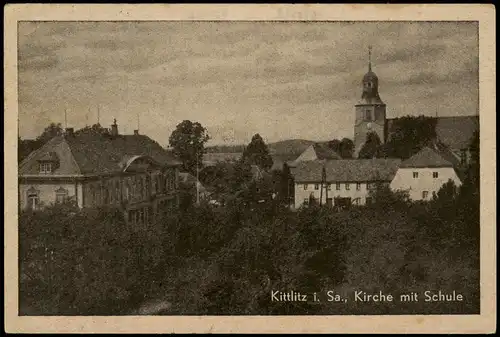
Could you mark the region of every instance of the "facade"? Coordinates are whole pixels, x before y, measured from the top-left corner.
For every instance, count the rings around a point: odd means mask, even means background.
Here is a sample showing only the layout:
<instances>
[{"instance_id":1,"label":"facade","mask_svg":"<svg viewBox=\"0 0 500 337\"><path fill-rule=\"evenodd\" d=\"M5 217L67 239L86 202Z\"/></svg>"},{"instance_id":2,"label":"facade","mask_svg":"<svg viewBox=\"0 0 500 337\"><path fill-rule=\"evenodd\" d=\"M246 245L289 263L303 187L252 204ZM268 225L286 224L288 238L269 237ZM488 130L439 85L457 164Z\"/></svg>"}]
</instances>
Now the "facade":
<instances>
[{"instance_id":1,"label":"facade","mask_svg":"<svg viewBox=\"0 0 500 337\"><path fill-rule=\"evenodd\" d=\"M356 157L367 139L367 134L373 132L377 134L382 144L386 142L386 106L379 96L378 87L379 83L377 75L372 71L371 60L371 47L369 53L369 60L368 71L364 76L362 80L362 96L360 101L355 106L354 140L354 157Z\"/></svg>"},{"instance_id":2,"label":"facade","mask_svg":"<svg viewBox=\"0 0 500 337\"><path fill-rule=\"evenodd\" d=\"M23 160L19 167L19 204L22 209L39 209L47 205L72 200L80 208L104 206L117 207L123 211L128 222L136 223L149 222L159 211L178 205L178 169L180 162L163 149L160 145L148 137L137 133L133 135L119 135L116 121L110 131L87 130L79 132L68 129L64 135L55 137Z\"/></svg>"},{"instance_id":3,"label":"facade","mask_svg":"<svg viewBox=\"0 0 500 337\"><path fill-rule=\"evenodd\" d=\"M390 185L392 190L403 190L408 191L412 200L431 200L433 195L446 183L451 179L457 186L461 186L461 181L453 164L447 160L437 151L429 147L426 147L419 152L403 162L401 164L395 176Z\"/></svg>"},{"instance_id":4,"label":"facade","mask_svg":"<svg viewBox=\"0 0 500 337\"><path fill-rule=\"evenodd\" d=\"M395 175L401 161L397 159L341 159L343 160L315 161L311 161L299 163L293 170L295 185L295 199L294 206L297 208L308 205L312 199L323 205L341 206L354 204L359 205L363 205L370 202L369 195L371 189L375 188L377 183L384 183L389 184Z\"/></svg>"}]
</instances>

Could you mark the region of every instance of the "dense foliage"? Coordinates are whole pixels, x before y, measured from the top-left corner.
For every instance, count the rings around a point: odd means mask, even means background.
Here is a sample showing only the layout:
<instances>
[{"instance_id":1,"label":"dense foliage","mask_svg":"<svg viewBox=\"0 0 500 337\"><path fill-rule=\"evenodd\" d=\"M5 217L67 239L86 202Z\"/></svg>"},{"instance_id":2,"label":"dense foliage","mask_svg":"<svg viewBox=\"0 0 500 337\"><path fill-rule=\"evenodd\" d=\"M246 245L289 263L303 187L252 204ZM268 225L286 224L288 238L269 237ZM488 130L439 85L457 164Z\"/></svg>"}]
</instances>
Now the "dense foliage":
<instances>
[{"instance_id":1,"label":"dense foliage","mask_svg":"<svg viewBox=\"0 0 500 337\"><path fill-rule=\"evenodd\" d=\"M432 117L422 116L406 116L394 119L389 131L389 138L387 142L379 148L379 156L390 157L405 159L410 157L418 152L431 141L436 138L436 127L437 119Z\"/></svg>"},{"instance_id":2,"label":"dense foliage","mask_svg":"<svg viewBox=\"0 0 500 337\"><path fill-rule=\"evenodd\" d=\"M313 206L293 212L273 201L264 203L246 202L245 197L236 198L225 206L213 207L204 204L179 213L171 213L153 225L132 228L124 224L119 212L106 209L78 211L65 206L53 207L41 212L23 213L20 220L21 313L65 315L133 313L141 304L161 300L169 304L168 309L157 314L347 314L365 313L374 314L399 313L477 313L479 288L478 217L473 222L463 221L459 194L449 193L450 186L445 186L431 203L409 203L402 194L390 194L390 189L374 192L374 204L339 212L326 207ZM398 305L379 303L360 304L352 301L346 304L325 302L327 289L347 295L356 290L388 292L397 295L404 292L429 290L456 291L464 294L466 301L462 303L414 303ZM325 300L320 303L274 302L270 300L270 290L318 292Z\"/></svg>"},{"instance_id":3,"label":"dense foliage","mask_svg":"<svg viewBox=\"0 0 500 337\"><path fill-rule=\"evenodd\" d=\"M330 141L327 143L330 148L336 152L344 159L349 159L353 158L354 150L354 143L351 139L345 138L341 139L343 140L334 139Z\"/></svg>"},{"instance_id":4,"label":"dense foliage","mask_svg":"<svg viewBox=\"0 0 500 337\"><path fill-rule=\"evenodd\" d=\"M204 145L210 138L205 128L198 122L193 122L185 119L183 122L179 123L169 137L169 145L173 148L173 152L182 162L184 171L192 174L196 174L197 167L201 167L203 162L203 155L205 152Z\"/></svg>"},{"instance_id":5,"label":"dense foliage","mask_svg":"<svg viewBox=\"0 0 500 337\"><path fill-rule=\"evenodd\" d=\"M370 159L376 157L377 155L378 150L381 145L381 141L377 133L373 132L369 132L367 135L366 140L361 149L358 155L358 158L363 159Z\"/></svg>"},{"instance_id":6,"label":"dense foliage","mask_svg":"<svg viewBox=\"0 0 500 337\"><path fill-rule=\"evenodd\" d=\"M266 170L270 169L273 164L273 160L269 152L269 150L263 139L259 134L255 134L252 138L251 142L247 146L244 150L242 156L242 161L248 164L252 165L256 165L260 168Z\"/></svg>"}]
</instances>

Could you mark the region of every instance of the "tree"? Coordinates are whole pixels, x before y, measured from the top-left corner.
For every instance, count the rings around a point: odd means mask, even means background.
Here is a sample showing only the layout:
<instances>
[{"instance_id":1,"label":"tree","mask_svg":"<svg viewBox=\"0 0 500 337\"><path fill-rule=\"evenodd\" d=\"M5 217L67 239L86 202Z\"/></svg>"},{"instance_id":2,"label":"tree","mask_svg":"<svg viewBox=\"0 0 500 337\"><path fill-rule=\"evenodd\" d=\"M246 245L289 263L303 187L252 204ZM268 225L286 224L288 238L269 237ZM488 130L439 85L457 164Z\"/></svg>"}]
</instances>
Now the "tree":
<instances>
[{"instance_id":1,"label":"tree","mask_svg":"<svg viewBox=\"0 0 500 337\"><path fill-rule=\"evenodd\" d=\"M50 125L45 128L41 135L36 138L36 140L40 143L40 147L41 146L54 137L59 136L63 134L63 129L61 123L51 123Z\"/></svg>"},{"instance_id":2,"label":"tree","mask_svg":"<svg viewBox=\"0 0 500 337\"><path fill-rule=\"evenodd\" d=\"M75 134L77 134L89 132L94 132L103 134L104 133L108 131L108 129L103 127L98 123L96 124L91 125L93 126L86 126L83 128L76 131L75 130Z\"/></svg>"},{"instance_id":3,"label":"tree","mask_svg":"<svg viewBox=\"0 0 500 337\"><path fill-rule=\"evenodd\" d=\"M270 169L273 165L273 161L268 148L261 136L259 134L255 134L251 141L245 149L242 156L242 161L247 163L251 165L256 165L260 168L266 170Z\"/></svg>"},{"instance_id":4,"label":"tree","mask_svg":"<svg viewBox=\"0 0 500 337\"><path fill-rule=\"evenodd\" d=\"M343 138L340 143L338 152L343 159L350 159L353 157L354 151L354 143L351 139L345 138Z\"/></svg>"},{"instance_id":5,"label":"tree","mask_svg":"<svg viewBox=\"0 0 500 337\"><path fill-rule=\"evenodd\" d=\"M367 135L366 140L360 151L358 155L358 158L365 159L370 159L375 157L380 146L381 146L381 142L379 136L375 133L370 131Z\"/></svg>"},{"instance_id":6,"label":"tree","mask_svg":"<svg viewBox=\"0 0 500 337\"><path fill-rule=\"evenodd\" d=\"M341 141L337 139L333 139L327 143L328 147L329 147L334 151L338 153L341 151L339 151L340 147Z\"/></svg>"},{"instance_id":7,"label":"tree","mask_svg":"<svg viewBox=\"0 0 500 337\"><path fill-rule=\"evenodd\" d=\"M173 149L174 154L179 157L182 162L184 170L192 174L196 174L196 168L202 166L202 163L204 151L204 145L210 138L205 128L199 122L192 122L188 120L185 120L177 125L176 129L172 133L169 139L169 144Z\"/></svg>"},{"instance_id":8,"label":"tree","mask_svg":"<svg viewBox=\"0 0 500 337\"><path fill-rule=\"evenodd\" d=\"M435 129L437 120L432 117L428 117L421 115L423 116L407 116L395 119L391 127L389 140L383 147L383 154L388 157L392 157L406 159L410 157L418 152L436 138L436 133Z\"/></svg>"}]
</instances>

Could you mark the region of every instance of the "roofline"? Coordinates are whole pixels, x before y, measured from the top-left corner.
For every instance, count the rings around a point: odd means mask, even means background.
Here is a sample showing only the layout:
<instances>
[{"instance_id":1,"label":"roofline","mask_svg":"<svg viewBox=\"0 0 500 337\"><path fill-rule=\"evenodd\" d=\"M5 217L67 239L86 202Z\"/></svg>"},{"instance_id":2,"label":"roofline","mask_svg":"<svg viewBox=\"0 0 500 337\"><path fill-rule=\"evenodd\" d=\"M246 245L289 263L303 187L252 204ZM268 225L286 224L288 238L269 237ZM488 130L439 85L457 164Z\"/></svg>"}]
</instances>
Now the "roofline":
<instances>
[{"instance_id":1,"label":"roofline","mask_svg":"<svg viewBox=\"0 0 500 337\"><path fill-rule=\"evenodd\" d=\"M47 180L70 179L83 179L81 180L96 178L114 176L127 175L131 175L138 174L135 172L125 172L121 170L116 171L97 173L91 173L87 174L83 173L78 175L77 174L71 175L51 175L47 174L41 175L42 174L36 175L19 175L18 178L19 179ZM160 165L162 169L168 166Z\"/></svg>"},{"instance_id":2,"label":"roofline","mask_svg":"<svg viewBox=\"0 0 500 337\"><path fill-rule=\"evenodd\" d=\"M50 139L37 149L28 154L29 155L25 157L18 166L18 171L19 171L34 157L39 153L42 152L42 149L46 148L48 144L54 141L54 139L59 138L64 139L64 137L59 135L60 136L55 136Z\"/></svg>"},{"instance_id":3,"label":"roofline","mask_svg":"<svg viewBox=\"0 0 500 337\"><path fill-rule=\"evenodd\" d=\"M393 180L391 179L371 179L369 180L326 180L327 183L341 183L339 184L346 183L358 183L377 182L389 182ZM316 183L320 184L321 182L321 178L317 180L295 180L295 184L300 183Z\"/></svg>"},{"instance_id":4,"label":"roofline","mask_svg":"<svg viewBox=\"0 0 500 337\"><path fill-rule=\"evenodd\" d=\"M398 167L401 168L454 168L454 165L450 163L451 164L433 165L427 165L423 166L415 165L407 165L409 166L402 165Z\"/></svg>"},{"instance_id":5,"label":"roofline","mask_svg":"<svg viewBox=\"0 0 500 337\"><path fill-rule=\"evenodd\" d=\"M386 104L382 102L383 103L361 103L355 104L355 107L360 106L386 106Z\"/></svg>"},{"instance_id":6,"label":"roofline","mask_svg":"<svg viewBox=\"0 0 500 337\"><path fill-rule=\"evenodd\" d=\"M479 115L474 115L456 116L438 116L420 115L409 115L411 117L418 117L422 116L432 118L438 119L455 118L470 118L475 117L479 118ZM408 115L407 115L398 117L390 118L386 118L386 120L393 120L401 118L408 117Z\"/></svg>"}]
</instances>

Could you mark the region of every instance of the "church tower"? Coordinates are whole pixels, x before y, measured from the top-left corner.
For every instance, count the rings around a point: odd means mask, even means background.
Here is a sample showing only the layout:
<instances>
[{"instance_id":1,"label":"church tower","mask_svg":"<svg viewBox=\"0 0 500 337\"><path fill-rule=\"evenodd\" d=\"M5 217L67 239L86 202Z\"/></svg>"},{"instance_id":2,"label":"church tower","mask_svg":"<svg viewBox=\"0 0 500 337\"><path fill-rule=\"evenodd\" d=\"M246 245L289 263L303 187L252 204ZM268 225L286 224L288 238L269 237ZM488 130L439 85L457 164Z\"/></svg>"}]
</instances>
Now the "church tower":
<instances>
[{"instance_id":1,"label":"church tower","mask_svg":"<svg viewBox=\"0 0 500 337\"><path fill-rule=\"evenodd\" d=\"M362 96L360 101L355 106L354 142L355 150L354 156L357 157L358 154L365 142L369 132L374 132L379 136L381 143L385 143L386 106L381 99L378 92L378 78L372 70L371 57L371 46L369 46L368 61L368 71L364 76L362 80Z\"/></svg>"}]
</instances>

